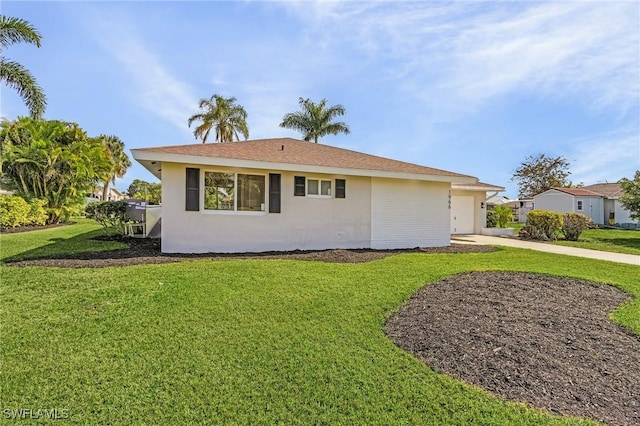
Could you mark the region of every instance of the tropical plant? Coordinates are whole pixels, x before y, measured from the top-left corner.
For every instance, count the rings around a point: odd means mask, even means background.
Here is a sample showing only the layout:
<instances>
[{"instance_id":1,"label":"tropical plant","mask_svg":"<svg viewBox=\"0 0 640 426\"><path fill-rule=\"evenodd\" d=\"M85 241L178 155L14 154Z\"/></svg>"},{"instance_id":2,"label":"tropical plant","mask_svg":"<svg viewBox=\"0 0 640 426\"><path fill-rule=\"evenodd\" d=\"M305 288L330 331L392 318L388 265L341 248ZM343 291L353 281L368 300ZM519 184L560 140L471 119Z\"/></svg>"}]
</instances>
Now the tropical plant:
<instances>
[{"instance_id":1,"label":"tropical plant","mask_svg":"<svg viewBox=\"0 0 640 426\"><path fill-rule=\"evenodd\" d=\"M194 128L194 135L196 139L200 138L202 143L206 143L211 130L214 129L217 142L231 142L235 140L239 140L239 134L242 134L245 140L249 138L249 132L246 120L247 114L243 107L236 104L236 97L225 98L217 94L215 94L208 99L200 99L199 105L200 112L193 115L188 119L189 128L194 121L202 122Z\"/></svg>"},{"instance_id":2,"label":"tropical plant","mask_svg":"<svg viewBox=\"0 0 640 426\"><path fill-rule=\"evenodd\" d=\"M0 158L1 180L2 186L12 190L18 195L26 199L40 198L47 200L48 223L57 223L61 220L67 220L69 216L79 211L85 199L85 194L93 189L108 173L112 167L109 156L103 144L96 138L88 138L86 134L77 124L53 120L44 121L23 117L15 121L4 121L0 126L0 142L3 150Z\"/></svg>"},{"instance_id":3,"label":"tropical plant","mask_svg":"<svg viewBox=\"0 0 640 426\"><path fill-rule=\"evenodd\" d=\"M351 129L343 122L333 122L334 118L345 114L345 109L342 105L326 106L327 100L323 99L317 104L310 100L299 97L299 104L301 107L301 111L294 112L285 114L280 127L297 130L301 132L305 141L311 141L318 143L319 138L330 134L335 135L340 133L349 134Z\"/></svg>"},{"instance_id":4,"label":"tropical plant","mask_svg":"<svg viewBox=\"0 0 640 426\"><path fill-rule=\"evenodd\" d=\"M519 198L530 198L547 190L554 187L569 187L573 184L566 178L571 174L568 169L570 164L563 156L555 157L547 157L544 153L537 156L528 156L515 171L510 181L516 182L519 188Z\"/></svg>"},{"instance_id":5,"label":"tropical plant","mask_svg":"<svg viewBox=\"0 0 640 426\"><path fill-rule=\"evenodd\" d=\"M633 219L640 220L640 170L637 170L633 179L624 178L619 181L622 190L622 194L620 197L621 204L630 212L629 216Z\"/></svg>"},{"instance_id":6,"label":"tropical plant","mask_svg":"<svg viewBox=\"0 0 640 426\"><path fill-rule=\"evenodd\" d=\"M127 195L132 198L145 200L149 204L160 204L161 202L162 188L161 183L150 183L139 179L135 179L130 185L127 190Z\"/></svg>"},{"instance_id":7,"label":"tropical plant","mask_svg":"<svg viewBox=\"0 0 640 426\"><path fill-rule=\"evenodd\" d=\"M17 62L9 60L0 54L0 80L10 87L16 90L29 109L30 113L33 118L38 118L42 116L46 107L46 98L41 88L32 75L24 66ZM35 45L41 47L41 34L27 21L23 19L0 15L0 51L13 44L23 42Z\"/></svg>"},{"instance_id":8,"label":"tropical plant","mask_svg":"<svg viewBox=\"0 0 640 426\"><path fill-rule=\"evenodd\" d=\"M117 136L109 135L100 135L97 139L102 143L107 151L111 161L111 167L107 174L103 180L103 191L102 200L108 200L109 186L112 181L114 184L117 177L122 177L126 172L127 168L131 166L131 162L125 151L125 145Z\"/></svg>"},{"instance_id":9,"label":"tropical plant","mask_svg":"<svg viewBox=\"0 0 640 426\"><path fill-rule=\"evenodd\" d=\"M496 220L498 228L505 228L508 223L512 221L513 213L512 209L510 207L503 205L496 205L493 209L496 215Z\"/></svg>"}]
</instances>

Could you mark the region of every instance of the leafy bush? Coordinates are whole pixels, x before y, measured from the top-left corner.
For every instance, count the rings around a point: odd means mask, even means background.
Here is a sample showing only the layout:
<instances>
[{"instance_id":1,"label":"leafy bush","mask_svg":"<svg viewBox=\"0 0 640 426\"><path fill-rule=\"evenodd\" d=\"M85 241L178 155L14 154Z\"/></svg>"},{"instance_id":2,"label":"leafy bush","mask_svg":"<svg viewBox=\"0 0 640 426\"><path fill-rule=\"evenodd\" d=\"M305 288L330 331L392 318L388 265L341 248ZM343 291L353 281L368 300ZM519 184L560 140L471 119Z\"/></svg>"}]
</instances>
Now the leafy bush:
<instances>
[{"instance_id":1,"label":"leafy bush","mask_svg":"<svg viewBox=\"0 0 640 426\"><path fill-rule=\"evenodd\" d=\"M0 226L3 228L10 228L29 224L28 219L30 208L28 203L23 198L11 195L0 196Z\"/></svg>"},{"instance_id":2,"label":"leafy bush","mask_svg":"<svg viewBox=\"0 0 640 426\"><path fill-rule=\"evenodd\" d=\"M577 213L571 213L563 215L563 225L561 230L566 240L573 241L577 241L579 238L582 232L590 227L592 222L591 218L583 214Z\"/></svg>"},{"instance_id":3,"label":"leafy bush","mask_svg":"<svg viewBox=\"0 0 640 426\"><path fill-rule=\"evenodd\" d=\"M562 214L550 211L542 210L532 210L527 217L527 230L525 231L530 239L553 240L557 240L557 235L562 228L563 222Z\"/></svg>"},{"instance_id":4,"label":"leafy bush","mask_svg":"<svg viewBox=\"0 0 640 426\"><path fill-rule=\"evenodd\" d=\"M124 236L126 232L125 225L130 220L126 213L127 205L124 201L102 201L88 204L85 209L86 217L93 219L102 225L106 234L109 235L109 228L113 228L117 234Z\"/></svg>"},{"instance_id":5,"label":"leafy bush","mask_svg":"<svg viewBox=\"0 0 640 426\"><path fill-rule=\"evenodd\" d=\"M48 204L47 200L34 198L29 203L29 210L28 217L30 224L37 225L45 225L48 218L48 214L46 208L47 204Z\"/></svg>"},{"instance_id":6,"label":"leafy bush","mask_svg":"<svg viewBox=\"0 0 640 426\"><path fill-rule=\"evenodd\" d=\"M486 211L486 227L491 228L493 228L497 226L498 220L497 215L495 211L491 209Z\"/></svg>"},{"instance_id":7,"label":"leafy bush","mask_svg":"<svg viewBox=\"0 0 640 426\"><path fill-rule=\"evenodd\" d=\"M46 204L46 200L37 199L33 199L29 202L25 201L22 197L13 195L2 195L0 198L0 228L11 228L20 226L35 225L44 225L48 217L47 213L44 207Z\"/></svg>"},{"instance_id":8,"label":"leafy bush","mask_svg":"<svg viewBox=\"0 0 640 426\"><path fill-rule=\"evenodd\" d=\"M513 216L513 212L511 208L507 206L503 205L496 205L493 210L495 211L497 222L498 227L505 228L509 222L511 222Z\"/></svg>"}]
</instances>

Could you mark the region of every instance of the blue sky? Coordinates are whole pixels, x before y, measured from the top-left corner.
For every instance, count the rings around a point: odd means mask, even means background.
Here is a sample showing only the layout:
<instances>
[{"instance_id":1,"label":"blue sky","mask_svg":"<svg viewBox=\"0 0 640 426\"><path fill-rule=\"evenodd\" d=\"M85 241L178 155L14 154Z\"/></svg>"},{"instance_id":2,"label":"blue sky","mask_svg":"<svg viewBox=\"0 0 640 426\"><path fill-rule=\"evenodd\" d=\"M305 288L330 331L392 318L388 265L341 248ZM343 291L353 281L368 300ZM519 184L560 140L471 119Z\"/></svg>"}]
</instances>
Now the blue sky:
<instances>
[{"instance_id":1,"label":"blue sky","mask_svg":"<svg viewBox=\"0 0 640 426\"><path fill-rule=\"evenodd\" d=\"M477 176L483 181L507 187L506 195L516 197L517 189L510 177L527 155L565 156L571 163L571 181L588 184L630 177L640 166L640 1L485 2L376 2L372 1L238 2L39 2L3 0L1 14L28 19L43 35L43 46L12 45L2 54L29 67L49 98L45 118L78 122L90 135L115 134L130 148L196 143L186 119L197 111L198 99L216 94L235 97L246 108L251 139L301 135L278 126L284 114L298 109L298 97L344 105L351 134L322 138L322 143ZM0 115L10 120L28 112L16 92L2 85ZM115 186L125 190L133 179L154 180L153 176L136 163Z\"/></svg>"}]
</instances>

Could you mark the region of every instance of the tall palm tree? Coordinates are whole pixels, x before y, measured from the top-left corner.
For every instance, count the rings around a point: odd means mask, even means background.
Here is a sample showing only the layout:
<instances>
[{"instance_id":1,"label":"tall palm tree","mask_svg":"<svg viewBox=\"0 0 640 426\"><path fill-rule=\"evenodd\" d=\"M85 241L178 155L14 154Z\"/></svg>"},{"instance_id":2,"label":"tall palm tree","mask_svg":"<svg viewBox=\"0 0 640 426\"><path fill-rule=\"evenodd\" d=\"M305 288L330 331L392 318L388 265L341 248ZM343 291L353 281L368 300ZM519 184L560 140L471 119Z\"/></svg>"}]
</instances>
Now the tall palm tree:
<instances>
[{"instance_id":1,"label":"tall palm tree","mask_svg":"<svg viewBox=\"0 0 640 426\"><path fill-rule=\"evenodd\" d=\"M195 127L194 132L194 137L202 139L202 143L205 143L212 128L215 128L216 142L232 142L234 139L239 141L239 133L243 135L245 140L248 139L249 133L248 126L246 122L247 114L243 107L236 104L236 97L225 98L217 94L215 94L208 99L200 99L199 106L201 112L193 115L188 119L189 128L194 121L201 121L201 124Z\"/></svg>"},{"instance_id":2,"label":"tall palm tree","mask_svg":"<svg viewBox=\"0 0 640 426\"><path fill-rule=\"evenodd\" d=\"M41 117L46 107L46 98L41 88L37 83L35 79L26 68L17 62L9 60L0 54L0 80L16 90L29 109L32 117L37 119ZM0 51L2 51L11 44L22 42L33 44L40 48L41 34L27 21L22 19L0 15Z\"/></svg>"},{"instance_id":3,"label":"tall palm tree","mask_svg":"<svg viewBox=\"0 0 640 426\"><path fill-rule=\"evenodd\" d=\"M339 133L349 134L351 129L343 122L331 122L334 118L345 114L345 108L340 104L329 107L326 106L327 100L323 99L317 104L310 100L299 97L299 104L303 110L285 114L280 127L297 130L304 134L304 140L309 141L313 140L317 144L319 138L329 134L336 135Z\"/></svg>"},{"instance_id":4,"label":"tall palm tree","mask_svg":"<svg viewBox=\"0 0 640 426\"><path fill-rule=\"evenodd\" d=\"M108 152L108 155L111 161L111 166L104 177L103 184L103 193L102 197L103 201L108 200L109 187L111 182L115 182L116 177L123 177L127 169L131 166L131 162L125 151L125 145L117 136L109 135L101 135L97 138L100 139L103 145Z\"/></svg>"}]
</instances>

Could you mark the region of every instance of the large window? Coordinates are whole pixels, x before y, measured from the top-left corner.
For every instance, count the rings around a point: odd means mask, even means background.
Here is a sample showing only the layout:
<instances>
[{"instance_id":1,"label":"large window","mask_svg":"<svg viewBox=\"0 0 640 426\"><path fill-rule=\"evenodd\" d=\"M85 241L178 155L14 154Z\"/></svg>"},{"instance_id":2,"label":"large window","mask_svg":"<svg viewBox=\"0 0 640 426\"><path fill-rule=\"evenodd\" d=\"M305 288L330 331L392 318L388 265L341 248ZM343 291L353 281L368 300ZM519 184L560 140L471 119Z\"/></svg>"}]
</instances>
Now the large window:
<instances>
[{"instance_id":1,"label":"large window","mask_svg":"<svg viewBox=\"0 0 640 426\"><path fill-rule=\"evenodd\" d=\"M204 206L205 210L250 211L264 211L265 195L265 176L261 175L256 175L210 172L205 172L204 197Z\"/></svg>"}]
</instances>

